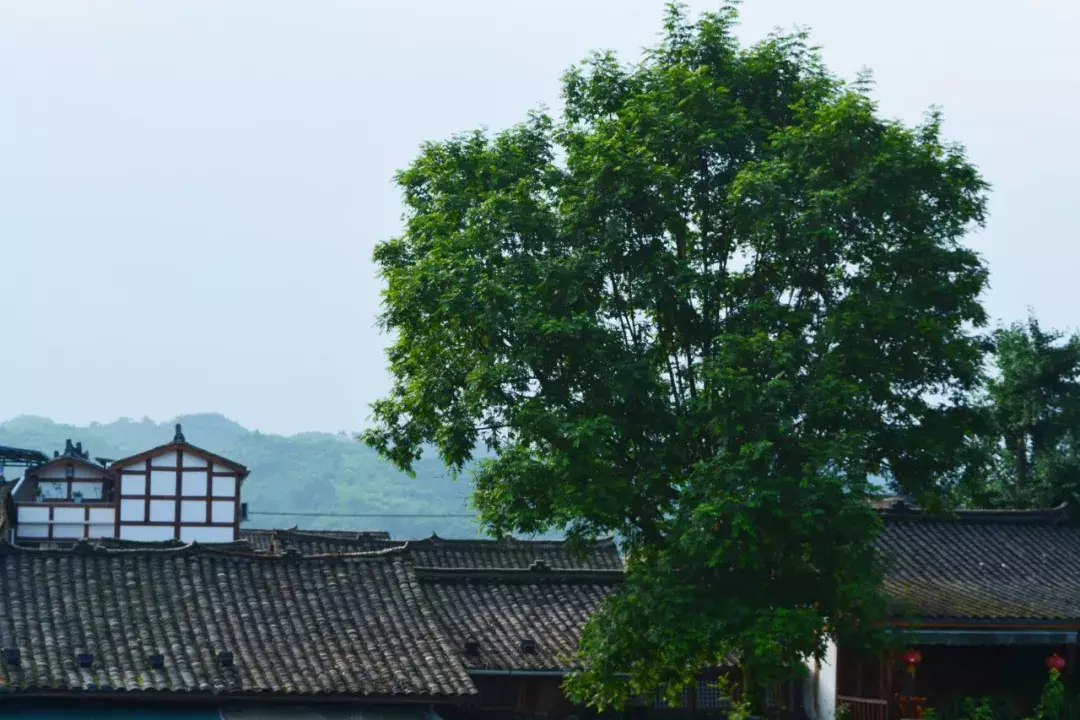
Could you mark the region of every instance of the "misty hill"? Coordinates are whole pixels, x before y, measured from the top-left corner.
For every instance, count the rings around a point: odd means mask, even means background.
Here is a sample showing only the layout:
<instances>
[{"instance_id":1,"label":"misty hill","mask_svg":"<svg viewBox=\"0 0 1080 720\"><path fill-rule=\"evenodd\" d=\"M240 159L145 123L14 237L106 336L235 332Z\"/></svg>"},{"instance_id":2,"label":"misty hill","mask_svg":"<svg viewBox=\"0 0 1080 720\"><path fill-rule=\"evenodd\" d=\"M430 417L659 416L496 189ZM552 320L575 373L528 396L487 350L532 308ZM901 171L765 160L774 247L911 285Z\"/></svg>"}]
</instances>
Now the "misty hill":
<instances>
[{"instance_id":1,"label":"misty hill","mask_svg":"<svg viewBox=\"0 0 1080 720\"><path fill-rule=\"evenodd\" d=\"M81 443L91 456L118 459L171 441L175 422L181 422L188 442L246 465L251 472L243 487L243 498L249 505L252 520L245 527L346 528L388 530L394 537L423 537L435 532L443 536L469 537L479 534L472 519L446 518L355 518L259 515L260 512L382 513L387 514L453 514L472 513L467 501L471 486L465 477L454 481L436 457L425 457L416 465L416 478L410 478L379 458L374 452L347 434L303 433L287 437L251 431L219 414L196 414L161 423L123 419L108 424L94 423L84 427L60 424L42 417L24 416L0 423L0 445L40 450L51 456L54 450L62 451L66 439Z\"/></svg>"}]
</instances>

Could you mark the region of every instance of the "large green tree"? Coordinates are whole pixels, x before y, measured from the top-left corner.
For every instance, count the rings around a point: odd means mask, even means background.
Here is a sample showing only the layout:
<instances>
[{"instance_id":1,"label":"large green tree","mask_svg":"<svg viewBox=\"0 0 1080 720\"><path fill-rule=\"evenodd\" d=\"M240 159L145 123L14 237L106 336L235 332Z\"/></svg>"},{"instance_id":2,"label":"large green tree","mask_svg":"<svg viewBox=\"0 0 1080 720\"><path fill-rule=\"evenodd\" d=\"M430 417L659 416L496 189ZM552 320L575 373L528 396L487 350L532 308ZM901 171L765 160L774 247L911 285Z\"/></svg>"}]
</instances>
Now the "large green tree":
<instances>
[{"instance_id":1,"label":"large green tree","mask_svg":"<svg viewBox=\"0 0 1080 720\"><path fill-rule=\"evenodd\" d=\"M969 330L985 321L978 297L988 277L980 258L960 242L969 228L983 220L985 184L959 147L942 141L936 113L916 128L881 119L862 82L847 86L829 73L802 34L777 34L749 48L737 43L733 6L692 21L681 6L669 8L660 45L631 66L599 53L565 74L561 118L539 113L494 136L478 132L427 145L398 179L407 209L405 233L378 245L374 256L386 284L381 324L395 336L388 354L394 389L376 405L366 441L406 470L430 442L450 467L459 468L483 442L495 452L476 473L475 503L492 532L563 530L573 539L618 533L628 554L628 582L586 629L571 690L598 705L663 686L675 693L701 668L735 652L750 676L761 681L822 650L825 639L867 629L878 608L870 474L882 475L898 488L922 496L953 480L954 450L965 439L966 411L957 401L978 382L981 349Z\"/></svg>"},{"instance_id":2,"label":"large green tree","mask_svg":"<svg viewBox=\"0 0 1080 720\"><path fill-rule=\"evenodd\" d=\"M984 424L980 436L986 462L981 480L959 498L967 506L1024 508L1056 506L1062 502L1080 502L1080 335L1067 336L1060 332L1043 330L1033 315L1025 323L1016 323L993 333L994 367L982 398Z\"/></svg>"}]
</instances>

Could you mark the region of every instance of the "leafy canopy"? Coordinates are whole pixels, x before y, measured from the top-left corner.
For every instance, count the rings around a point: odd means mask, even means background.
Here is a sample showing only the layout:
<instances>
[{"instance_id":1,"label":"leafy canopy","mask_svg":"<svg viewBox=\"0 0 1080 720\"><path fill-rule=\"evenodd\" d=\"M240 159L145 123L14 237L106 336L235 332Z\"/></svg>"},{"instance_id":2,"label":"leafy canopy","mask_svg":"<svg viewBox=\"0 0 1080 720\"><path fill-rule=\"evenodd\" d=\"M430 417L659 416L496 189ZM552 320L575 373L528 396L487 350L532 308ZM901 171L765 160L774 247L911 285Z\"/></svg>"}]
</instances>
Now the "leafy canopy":
<instances>
[{"instance_id":1,"label":"leafy canopy","mask_svg":"<svg viewBox=\"0 0 1080 720\"><path fill-rule=\"evenodd\" d=\"M571 691L598 706L661 686L677 693L700 669L737 652L745 672L761 682L823 649L824 639L866 629L880 608L872 541L878 523L868 504L871 473L917 495L953 479L952 449L964 441L967 410L952 401L978 383L981 349L968 330L985 322L978 296L986 284L986 267L960 239L983 218L986 186L959 147L942 142L937 114L915 129L879 118L862 82L848 87L829 73L802 34L778 34L746 49L735 40L733 6L691 21L681 6L669 8L661 43L634 66L600 52L565 74L562 117L534 113L522 124L494 135L478 132L427 145L398 179L407 209L405 233L378 245L374 257L386 282L381 324L395 336L387 355L395 385L378 403L365 441L406 470L431 442L451 468L460 468L482 442L495 452L477 470L474 500L492 532L565 530L572 539L617 533L629 558L626 588L587 626Z\"/></svg>"},{"instance_id":2,"label":"leafy canopy","mask_svg":"<svg viewBox=\"0 0 1080 720\"><path fill-rule=\"evenodd\" d=\"M1080 500L1080 335L1067 336L1060 332L1043 330L1032 315L1028 321L997 330L993 336L994 370L984 392L980 395L983 420L980 436L982 467L981 481L959 495L960 504L978 507L1010 507L1015 508L1054 507L1064 502Z\"/></svg>"}]
</instances>

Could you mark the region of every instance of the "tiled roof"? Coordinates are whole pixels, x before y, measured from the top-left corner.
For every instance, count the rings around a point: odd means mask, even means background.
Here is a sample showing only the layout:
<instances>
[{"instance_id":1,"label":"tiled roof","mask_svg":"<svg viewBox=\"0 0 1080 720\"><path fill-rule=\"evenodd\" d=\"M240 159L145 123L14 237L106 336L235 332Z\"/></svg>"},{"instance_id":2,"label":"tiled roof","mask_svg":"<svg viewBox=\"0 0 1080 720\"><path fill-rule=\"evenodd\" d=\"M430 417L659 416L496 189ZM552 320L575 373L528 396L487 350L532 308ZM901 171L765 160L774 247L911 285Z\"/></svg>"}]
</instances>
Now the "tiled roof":
<instances>
[{"instance_id":1,"label":"tiled roof","mask_svg":"<svg viewBox=\"0 0 1080 720\"><path fill-rule=\"evenodd\" d=\"M301 558L232 553L197 545L156 549L110 550L82 545L66 550L29 550L0 543L0 647L20 649L21 663L0 662L0 693L36 693L62 691L130 691L220 695L229 697L300 695L327 698L454 700L474 696L475 688L427 606L420 585L399 551L364 557ZM223 668L218 661L219 651L233 652L234 665ZM152 669L148 657L156 652L164 655L164 669ZM75 658L81 653L94 653L90 668L79 667Z\"/></svg>"},{"instance_id":2,"label":"tiled roof","mask_svg":"<svg viewBox=\"0 0 1080 720\"><path fill-rule=\"evenodd\" d=\"M0 538L2 538L10 528L15 515L15 508L13 499L11 494L15 484L14 482L5 482L0 479Z\"/></svg>"},{"instance_id":3,"label":"tiled roof","mask_svg":"<svg viewBox=\"0 0 1080 720\"><path fill-rule=\"evenodd\" d=\"M289 530L261 531L241 530L240 539L249 541L256 550L270 552L270 537L274 539L274 552L281 553L291 550L307 555L324 555L353 552L367 552L392 548L405 548L409 559L418 566L456 568L527 568L539 559L553 568L622 570L622 563L614 540L601 540L588 547L582 556L573 553L564 541L551 541L468 539L446 539L436 535L420 540L392 540L387 533L371 531L307 531Z\"/></svg>"},{"instance_id":4,"label":"tiled roof","mask_svg":"<svg viewBox=\"0 0 1080 720\"><path fill-rule=\"evenodd\" d=\"M282 553L289 548L293 548L305 554L316 555L373 550L404 545L404 541L367 543L368 540L389 541L391 536L385 531L343 531L329 530L313 531L240 529L240 539L249 542L255 552L269 552Z\"/></svg>"},{"instance_id":5,"label":"tiled roof","mask_svg":"<svg viewBox=\"0 0 1080 720\"><path fill-rule=\"evenodd\" d=\"M572 666L582 627L622 580L622 571L517 569L492 571L466 569L452 570L416 567L415 571L427 599L451 644L458 652L462 663L473 669L527 670L561 670ZM522 646L522 640L533 640L536 649L527 653ZM470 640L478 643L474 649L467 646Z\"/></svg>"},{"instance_id":6,"label":"tiled roof","mask_svg":"<svg viewBox=\"0 0 1080 720\"><path fill-rule=\"evenodd\" d=\"M877 544L889 566L884 591L898 602L898 614L930 620L1013 620L1080 623L1080 527L1068 521L1064 508L1046 511L961 511L952 519L934 517L902 507L884 513L885 526Z\"/></svg>"},{"instance_id":7,"label":"tiled roof","mask_svg":"<svg viewBox=\"0 0 1080 720\"><path fill-rule=\"evenodd\" d=\"M596 569L621 570L623 565L614 541L609 539L598 541L587 548L582 556L576 555L564 541L531 541L508 538L503 540L469 540L445 539L434 535L424 540L410 541L407 546L409 555L418 566L448 568L485 568L489 569L510 568L526 569L538 560L555 569Z\"/></svg>"}]
</instances>

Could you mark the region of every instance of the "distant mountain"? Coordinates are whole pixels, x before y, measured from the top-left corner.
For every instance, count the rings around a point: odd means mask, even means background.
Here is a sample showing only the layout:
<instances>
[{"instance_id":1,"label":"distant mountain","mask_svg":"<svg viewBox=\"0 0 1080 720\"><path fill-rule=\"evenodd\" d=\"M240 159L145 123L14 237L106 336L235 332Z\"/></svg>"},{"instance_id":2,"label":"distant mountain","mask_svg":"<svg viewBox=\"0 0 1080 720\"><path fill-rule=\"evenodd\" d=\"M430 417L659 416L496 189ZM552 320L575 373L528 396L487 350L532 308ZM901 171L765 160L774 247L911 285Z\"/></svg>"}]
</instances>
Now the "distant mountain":
<instances>
[{"instance_id":1,"label":"distant mountain","mask_svg":"<svg viewBox=\"0 0 1080 720\"><path fill-rule=\"evenodd\" d=\"M424 537L436 532L442 536L473 537L479 533L473 520L461 518L354 518L263 515L259 512L297 512L448 515L473 512L467 502L472 485L465 477L454 481L436 457L426 457L416 465L416 478L408 478L348 434L304 433L286 437L252 431L219 414L195 414L160 423L145 418L140 421L122 419L108 424L94 423L84 427L60 424L42 417L24 416L0 423L0 445L39 450L51 456L54 450L63 450L66 438L81 443L91 457L120 458L171 441L176 421L182 423L187 442L245 464L251 472L243 488L243 498L249 505L251 520L247 527L346 528L388 530L395 537Z\"/></svg>"}]
</instances>

